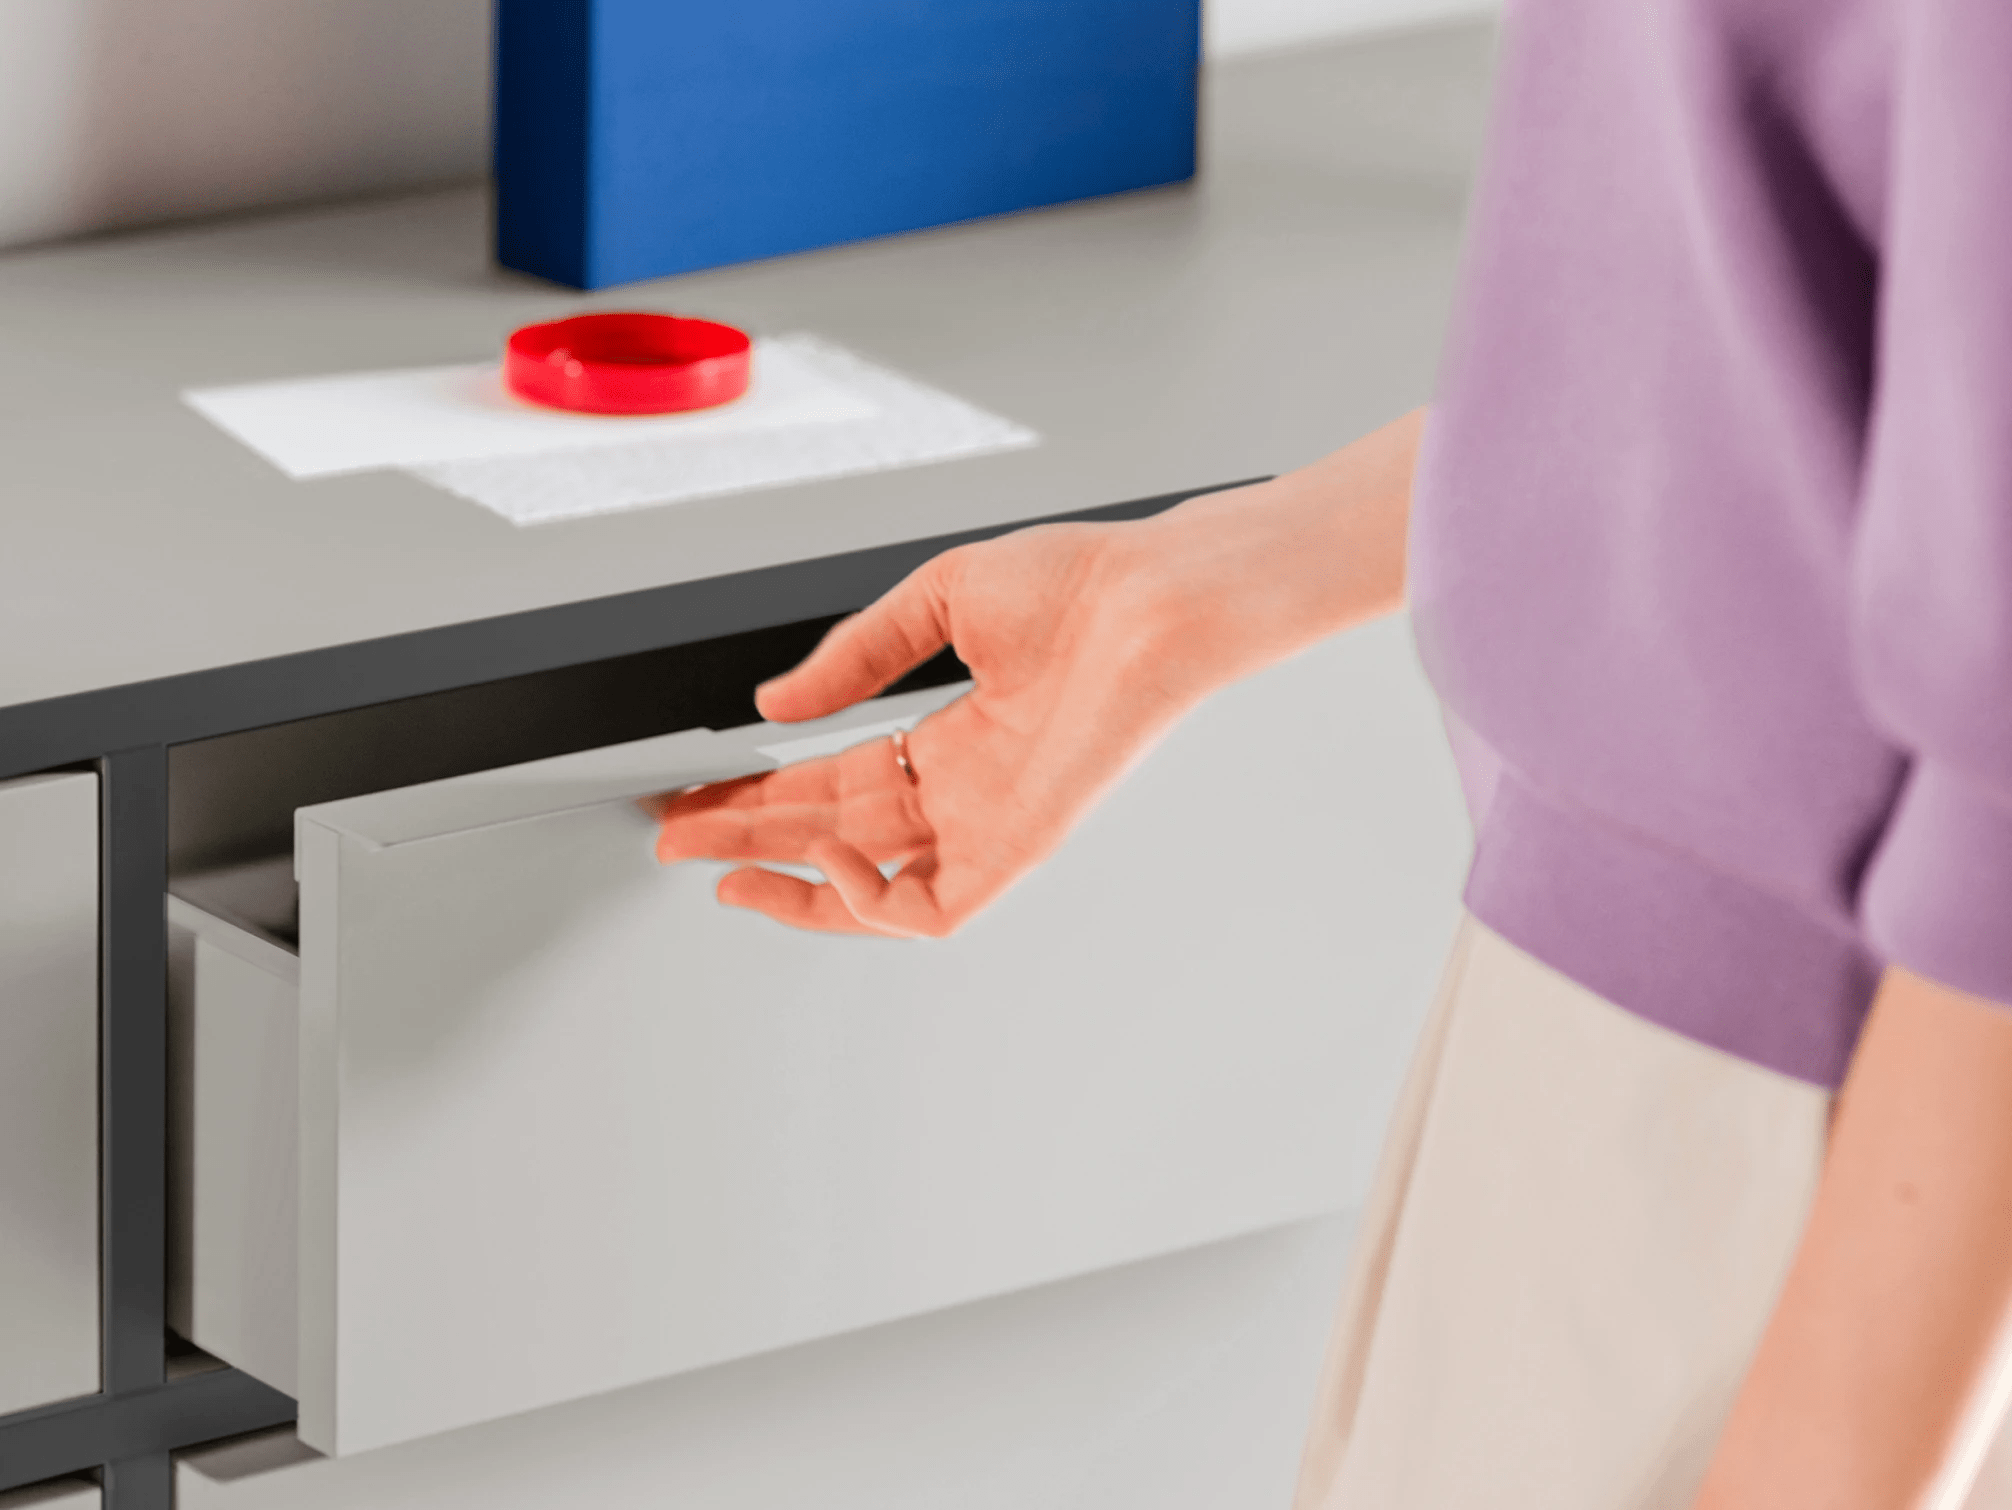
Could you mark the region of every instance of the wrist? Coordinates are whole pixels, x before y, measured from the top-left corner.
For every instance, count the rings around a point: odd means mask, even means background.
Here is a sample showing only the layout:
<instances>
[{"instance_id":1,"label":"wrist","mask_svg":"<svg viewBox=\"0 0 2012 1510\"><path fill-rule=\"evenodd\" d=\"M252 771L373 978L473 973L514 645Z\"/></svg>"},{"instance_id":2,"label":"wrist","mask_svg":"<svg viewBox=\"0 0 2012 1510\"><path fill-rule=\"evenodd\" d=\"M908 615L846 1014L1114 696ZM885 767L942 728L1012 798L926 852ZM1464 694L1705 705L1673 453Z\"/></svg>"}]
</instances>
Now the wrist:
<instances>
[{"instance_id":1,"label":"wrist","mask_svg":"<svg viewBox=\"0 0 2012 1510\"><path fill-rule=\"evenodd\" d=\"M1197 498L1145 520L1112 527L1100 596L1113 629L1113 641L1126 645L1133 672L1157 684L1168 698L1186 707L1267 661L1260 642L1268 637L1255 620L1247 509L1264 509L1276 484L1270 481Z\"/></svg>"},{"instance_id":2,"label":"wrist","mask_svg":"<svg viewBox=\"0 0 2012 1510\"><path fill-rule=\"evenodd\" d=\"M1200 695L1348 628L1403 606L1411 479L1424 415L1411 414L1314 465L1264 482L1195 498L1137 525L1115 527L1114 572L1122 585L1116 593L1179 680Z\"/></svg>"}]
</instances>

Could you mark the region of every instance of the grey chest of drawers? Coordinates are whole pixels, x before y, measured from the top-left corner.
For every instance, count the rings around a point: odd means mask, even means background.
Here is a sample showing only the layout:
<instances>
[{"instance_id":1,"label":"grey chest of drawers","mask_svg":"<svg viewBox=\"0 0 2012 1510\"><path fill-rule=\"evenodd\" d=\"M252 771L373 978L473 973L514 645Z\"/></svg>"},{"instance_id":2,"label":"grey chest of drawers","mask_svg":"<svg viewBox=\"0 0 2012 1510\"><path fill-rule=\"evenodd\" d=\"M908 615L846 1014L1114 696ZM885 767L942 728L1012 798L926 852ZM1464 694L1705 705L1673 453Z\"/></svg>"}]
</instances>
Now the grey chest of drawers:
<instances>
[{"instance_id":1,"label":"grey chest of drawers","mask_svg":"<svg viewBox=\"0 0 2012 1510\"><path fill-rule=\"evenodd\" d=\"M475 359L515 326L579 302L486 267L483 198L473 190L167 232L0 258L6 470L0 500L0 783L70 796L65 887L97 898L95 1124L67 1091L71 1166L97 1169L98 1187L54 1226L99 1243L95 1315L58 1281L56 1366L1 1400L0 1491L95 1471L112 1510L167 1506L175 1451L295 1421L301 1378L248 1353L259 1374L177 1351L170 1306L189 1330L202 1276L170 1272L200 1246L188 1151L210 1103L191 1092L197 1041L169 1031L169 968L195 967L193 933L168 927L170 885L275 853L294 811L747 722L747 689L935 551L1042 518L1138 518L1187 494L1295 465L1425 398L1452 275L1472 108L1486 43L1452 32L1439 39L1243 63L1212 78L1208 167L1199 185L685 278L619 300L694 310L769 331L811 329L1036 428L1045 444L1027 452L521 531L395 472L292 484L189 412L178 392L208 383ZM1462 853L1455 801L1400 625L1225 702L1223 730L1250 729L1326 687L1340 712L1277 731L1301 752L1329 751L1368 799L1337 804L1328 896L1344 913L1338 1000L1362 1022L1377 998L1420 1004ZM905 1299L854 1291L792 1333L721 1330L676 1349L688 1317L666 1319L636 1378L876 1319L1220 1235L1236 1224L1227 1193L1252 1185L1249 1225L1340 1202L1374 1146L1378 1090L1366 1083L1357 1112L1299 1128L1338 1139L1332 1174L1226 1169L1207 1219L1183 1228L1181 1201L1138 1205L1134 1232L1101 1248L1083 1236L1093 1185L1060 1202L1053 1247L990 1277L953 1253ZM553 1395L471 1392L402 1421L364 1384L361 1442L389 1441L626 1381L589 1375ZM1140 805L1207 786L1214 735L1201 725ZM77 1080L91 1056L75 1024L48 1041L50 1086ZM1210 830L1197 866L1248 863L1224 830ZM1364 1039L1386 1063L1401 1049L1402 1020ZM956 678L944 665L916 683L915 697ZM1282 780L1318 782L1305 760Z\"/></svg>"}]
</instances>

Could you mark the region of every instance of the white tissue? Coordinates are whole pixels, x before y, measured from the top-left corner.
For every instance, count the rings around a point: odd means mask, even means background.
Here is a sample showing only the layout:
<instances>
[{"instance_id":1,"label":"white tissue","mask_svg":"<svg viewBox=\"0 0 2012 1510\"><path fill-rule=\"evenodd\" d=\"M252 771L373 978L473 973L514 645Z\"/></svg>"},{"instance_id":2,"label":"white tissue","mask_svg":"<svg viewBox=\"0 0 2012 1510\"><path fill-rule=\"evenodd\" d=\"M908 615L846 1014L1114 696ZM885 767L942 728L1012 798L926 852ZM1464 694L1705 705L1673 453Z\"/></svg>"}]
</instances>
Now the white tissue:
<instances>
[{"instance_id":1,"label":"white tissue","mask_svg":"<svg viewBox=\"0 0 2012 1510\"><path fill-rule=\"evenodd\" d=\"M624 417L578 415L531 405L508 394L494 363L351 374L186 391L185 402L291 477L301 480L397 467L522 526L993 453L1039 444L1035 432L809 335L756 340L750 393L730 406L683 415Z\"/></svg>"},{"instance_id":2,"label":"white tissue","mask_svg":"<svg viewBox=\"0 0 2012 1510\"><path fill-rule=\"evenodd\" d=\"M790 341L761 341L754 346L751 388L745 397L719 409L663 416L607 416L578 414L536 406L509 393L495 363L339 375L187 391L183 399L213 422L296 480L388 468L545 454L702 437L742 436L873 416L873 400L831 379L822 368L802 358Z\"/></svg>"},{"instance_id":3,"label":"white tissue","mask_svg":"<svg viewBox=\"0 0 2012 1510\"><path fill-rule=\"evenodd\" d=\"M759 432L655 434L626 444L537 455L461 460L413 468L425 480L492 510L519 526L994 453L1038 444L1038 435L1024 427L809 336L791 336L763 342L758 355L803 364L833 389L865 402L871 413L857 418L769 427Z\"/></svg>"}]
</instances>

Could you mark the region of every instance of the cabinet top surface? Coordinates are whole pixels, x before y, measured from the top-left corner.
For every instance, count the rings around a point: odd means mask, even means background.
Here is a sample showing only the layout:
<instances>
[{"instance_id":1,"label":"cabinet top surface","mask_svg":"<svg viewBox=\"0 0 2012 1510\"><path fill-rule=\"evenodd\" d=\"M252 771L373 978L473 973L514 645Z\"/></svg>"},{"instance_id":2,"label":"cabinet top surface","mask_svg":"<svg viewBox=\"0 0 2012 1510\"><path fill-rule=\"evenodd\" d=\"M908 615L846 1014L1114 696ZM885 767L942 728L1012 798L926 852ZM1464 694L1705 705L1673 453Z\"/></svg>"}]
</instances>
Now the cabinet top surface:
<instances>
[{"instance_id":1,"label":"cabinet top surface","mask_svg":"<svg viewBox=\"0 0 2012 1510\"><path fill-rule=\"evenodd\" d=\"M471 189L120 237L0 256L0 424L7 463L0 499L0 708L1271 473L1303 463L1426 397L1451 284L1465 184L1487 82L1488 32L1458 27L1222 65L1207 78L1203 170L1196 183L581 295L498 270L489 261L487 199ZM673 307L772 333L808 330L1035 428L1044 444L1004 455L523 528L398 471L293 482L182 403L183 389L317 374L483 360L515 326L589 307Z\"/></svg>"}]
</instances>

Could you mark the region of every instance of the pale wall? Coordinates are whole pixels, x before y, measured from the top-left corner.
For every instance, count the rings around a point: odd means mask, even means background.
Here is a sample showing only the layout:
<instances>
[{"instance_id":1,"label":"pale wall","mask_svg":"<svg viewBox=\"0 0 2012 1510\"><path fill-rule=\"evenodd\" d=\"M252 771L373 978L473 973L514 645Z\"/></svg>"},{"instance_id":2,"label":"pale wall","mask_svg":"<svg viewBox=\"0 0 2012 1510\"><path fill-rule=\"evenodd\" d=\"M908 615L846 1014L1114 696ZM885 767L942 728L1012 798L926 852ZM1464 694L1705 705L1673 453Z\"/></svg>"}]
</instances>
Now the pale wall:
<instances>
[{"instance_id":1,"label":"pale wall","mask_svg":"<svg viewBox=\"0 0 2012 1510\"><path fill-rule=\"evenodd\" d=\"M0 0L0 247L155 221L465 179L480 174L486 161L489 0ZM1210 54L1225 56L1477 10L1489 0L1207 0Z\"/></svg>"},{"instance_id":2,"label":"pale wall","mask_svg":"<svg viewBox=\"0 0 2012 1510\"><path fill-rule=\"evenodd\" d=\"M1273 50L1305 42L1477 14L1495 9L1495 0L1205 0L1206 38L1209 55L1219 57Z\"/></svg>"},{"instance_id":3,"label":"pale wall","mask_svg":"<svg viewBox=\"0 0 2012 1510\"><path fill-rule=\"evenodd\" d=\"M115 226L466 178L479 172L486 158L489 0L0 0L0 244L18 244Z\"/></svg>"}]
</instances>

